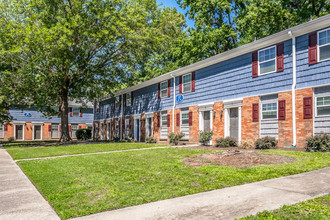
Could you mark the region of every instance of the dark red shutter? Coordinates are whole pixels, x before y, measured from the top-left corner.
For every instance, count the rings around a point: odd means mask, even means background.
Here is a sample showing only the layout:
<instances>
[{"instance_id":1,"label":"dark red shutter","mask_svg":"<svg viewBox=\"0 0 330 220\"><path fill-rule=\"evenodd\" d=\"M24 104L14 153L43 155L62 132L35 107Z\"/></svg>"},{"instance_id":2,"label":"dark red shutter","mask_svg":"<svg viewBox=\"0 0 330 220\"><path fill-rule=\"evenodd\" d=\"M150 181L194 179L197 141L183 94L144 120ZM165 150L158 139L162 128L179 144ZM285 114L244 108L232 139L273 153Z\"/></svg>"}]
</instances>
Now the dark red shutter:
<instances>
[{"instance_id":1,"label":"dark red shutter","mask_svg":"<svg viewBox=\"0 0 330 220\"><path fill-rule=\"evenodd\" d=\"M124 101L123 99L123 105L125 108L127 104L126 103L126 94L124 94L123 97Z\"/></svg>"},{"instance_id":2,"label":"dark red shutter","mask_svg":"<svg viewBox=\"0 0 330 220\"><path fill-rule=\"evenodd\" d=\"M157 118L157 127L160 127L160 115L158 115Z\"/></svg>"},{"instance_id":3,"label":"dark red shutter","mask_svg":"<svg viewBox=\"0 0 330 220\"><path fill-rule=\"evenodd\" d=\"M313 107L312 102L312 97L305 97L303 100L303 111L304 119L311 119L313 116L312 105Z\"/></svg>"},{"instance_id":4,"label":"dark red shutter","mask_svg":"<svg viewBox=\"0 0 330 220\"><path fill-rule=\"evenodd\" d=\"M70 117L73 117L73 114L71 106L69 109L70 115Z\"/></svg>"},{"instance_id":5,"label":"dark red shutter","mask_svg":"<svg viewBox=\"0 0 330 220\"><path fill-rule=\"evenodd\" d=\"M161 97L160 83L158 83L158 99L162 98Z\"/></svg>"},{"instance_id":6,"label":"dark red shutter","mask_svg":"<svg viewBox=\"0 0 330 220\"><path fill-rule=\"evenodd\" d=\"M192 73L191 77L192 75L191 87L191 91L194 92L195 90L195 72L192 72Z\"/></svg>"},{"instance_id":7,"label":"dark red shutter","mask_svg":"<svg viewBox=\"0 0 330 220\"><path fill-rule=\"evenodd\" d=\"M80 110L79 116L82 117L83 115L82 110Z\"/></svg>"},{"instance_id":8,"label":"dark red shutter","mask_svg":"<svg viewBox=\"0 0 330 220\"><path fill-rule=\"evenodd\" d=\"M182 94L182 76L179 76L179 94Z\"/></svg>"},{"instance_id":9,"label":"dark red shutter","mask_svg":"<svg viewBox=\"0 0 330 220\"><path fill-rule=\"evenodd\" d=\"M171 89L170 91L171 87L171 81L169 78L168 83L168 88L167 93L168 91L168 97L170 97Z\"/></svg>"},{"instance_id":10,"label":"dark red shutter","mask_svg":"<svg viewBox=\"0 0 330 220\"><path fill-rule=\"evenodd\" d=\"M50 125L48 125L48 131L51 132L52 130L52 126Z\"/></svg>"},{"instance_id":11,"label":"dark red shutter","mask_svg":"<svg viewBox=\"0 0 330 220\"><path fill-rule=\"evenodd\" d=\"M83 126L79 125L79 129L82 129L82 127Z\"/></svg>"},{"instance_id":12,"label":"dark red shutter","mask_svg":"<svg viewBox=\"0 0 330 220\"><path fill-rule=\"evenodd\" d=\"M284 100L279 100L278 103L278 119L281 120L285 120L286 118L286 101Z\"/></svg>"},{"instance_id":13,"label":"dark red shutter","mask_svg":"<svg viewBox=\"0 0 330 220\"><path fill-rule=\"evenodd\" d=\"M170 115L168 113L167 118L167 127L170 127Z\"/></svg>"},{"instance_id":14,"label":"dark red shutter","mask_svg":"<svg viewBox=\"0 0 330 220\"><path fill-rule=\"evenodd\" d=\"M285 71L284 70L284 43L280 43L282 44L278 44L277 47L277 57L276 55L277 63L277 72Z\"/></svg>"},{"instance_id":15,"label":"dark red shutter","mask_svg":"<svg viewBox=\"0 0 330 220\"><path fill-rule=\"evenodd\" d=\"M258 77L258 51L256 51L252 53L252 77L255 78L253 77Z\"/></svg>"},{"instance_id":16,"label":"dark red shutter","mask_svg":"<svg viewBox=\"0 0 330 220\"><path fill-rule=\"evenodd\" d=\"M180 113L177 113L176 116L176 126L180 126Z\"/></svg>"},{"instance_id":17,"label":"dark red shutter","mask_svg":"<svg viewBox=\"0 0 330 220\"><path fill-rule=\"evenodd\" d=\"M131 92L131 106L133 106L133 92Z\"/></svg>"},{"instance_id":18,"label":"dark red shutter","mask_svg":"<svg viewBox=\"0 0 330 220\"><path fill-rule=\"evenodd\" d=\"M4 131L8 131L8 125L6 123L4 126Z\"/></svg>"},{"instance_id":19,"label":"dark red shutter","mask_svg":"<svg viewBox=\"0 0 330 220\"><path fill-rule=\"evenodd\" d=\"M192 126L193 119L192 121L193 118L192 117L193 115L192 114L194 113L190 112L189 113L189 126Z\"/></svg>"},{"instance_id":20,"label":"dark red shutter","mask_svg":"<svg viewBox=\"0 0 330 220\"><path fill-rule=\"evenodd\" d=\"M309 35L309 44L308 49L309 63L310 65L313 64L317 63L317 33L315 32Z\"/></svg>"},{"instance_id":21,"label":"dark red shutter","mask_svg":"<svg viewBox=\"0 0 330 220\"><path fill-rule=\"evenodd\" d=\"M258 122L259 120L259 105L258 103L254 103L253 105L252 103L252 119L253 119L252 121L254 122Z\"/></svg>"}]
</instances>

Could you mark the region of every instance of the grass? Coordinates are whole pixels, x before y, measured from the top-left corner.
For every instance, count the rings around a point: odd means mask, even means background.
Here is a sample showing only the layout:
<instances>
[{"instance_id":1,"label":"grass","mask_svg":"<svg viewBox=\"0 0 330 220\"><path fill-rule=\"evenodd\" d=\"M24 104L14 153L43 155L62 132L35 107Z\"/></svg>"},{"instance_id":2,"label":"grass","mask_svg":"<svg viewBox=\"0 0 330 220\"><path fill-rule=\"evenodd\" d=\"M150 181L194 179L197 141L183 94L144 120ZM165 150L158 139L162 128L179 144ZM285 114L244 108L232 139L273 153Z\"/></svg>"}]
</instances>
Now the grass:
<instances>
[{"instance_id":1,"label":"grass","mask_svg":"<svg viewBox=\"0 0 330 220\"><path fill-rule=\"evenodd\" d=\"M113 154L103 154L42 160L22 161L18 162L19 165L54 208L62 219L66 219L90 214L107 210L111 210L134 205L207 191L226 187L299 173L330 166L330 154L281 151L267 151L267 153L287 155L297 158L296 162L289 164L258 166L247 168L224 167L212 165L197 168L187 167L181 162L183 158L207 152L207 150L167 148L142 151L121 152Z\"/></svg>"},{"instance_id":2,"label":"grass","mask_svg":"<svg viewBox=\"0 0 330 220\"><path fill-rule=\"evenodd\" d=\"M330 219L330 195L325 196L310 200L293 205L288 206L284 206L279 209L271 211L265 211L254 216L250 216L240 219L243 220L251 220L272 219L287 220L296 219L323 220Z\"/></svg>"},{"instance_id":3,"label":"grass","mask_svg":"<svg viewBox=\"0 0 330 220\"><path fill-rule=\"evenodd\" d=\"M9 154L16 160L21 159L33 158L44 157L54 156L67 155L87 153L100 152L120 150L137 149L143 148L158 147L165 145L150 144L140 143L104 143L102 144L88 144L80 145L58 146L28 147L24 147L27 145L19 145L15 144L14 146L6 144L4 146Z\"/></svg>"}]
</instances>

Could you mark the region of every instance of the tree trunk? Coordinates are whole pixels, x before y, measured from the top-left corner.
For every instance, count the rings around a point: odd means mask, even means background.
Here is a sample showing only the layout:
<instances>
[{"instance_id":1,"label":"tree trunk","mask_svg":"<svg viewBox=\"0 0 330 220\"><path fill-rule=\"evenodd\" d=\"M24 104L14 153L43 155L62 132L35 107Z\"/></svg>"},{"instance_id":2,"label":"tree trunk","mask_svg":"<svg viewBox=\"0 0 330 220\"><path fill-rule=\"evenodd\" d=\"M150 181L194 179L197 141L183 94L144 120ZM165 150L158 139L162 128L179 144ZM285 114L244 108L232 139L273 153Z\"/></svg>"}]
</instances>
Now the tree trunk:
<instances>
[{"instance_id":1,"label":"tree trunk","mask_svg":"<svg viewBox=\"0 0 330 220\"><path fill-rule=\"evenodd\" d=\"M68 92L65 90L64 89L61 93L61 99L60 106L59 110L61 118L61 135L60 142L66 142L71 141L71 138L69 133L68 118Z\"/></svg>"}]
</instances>

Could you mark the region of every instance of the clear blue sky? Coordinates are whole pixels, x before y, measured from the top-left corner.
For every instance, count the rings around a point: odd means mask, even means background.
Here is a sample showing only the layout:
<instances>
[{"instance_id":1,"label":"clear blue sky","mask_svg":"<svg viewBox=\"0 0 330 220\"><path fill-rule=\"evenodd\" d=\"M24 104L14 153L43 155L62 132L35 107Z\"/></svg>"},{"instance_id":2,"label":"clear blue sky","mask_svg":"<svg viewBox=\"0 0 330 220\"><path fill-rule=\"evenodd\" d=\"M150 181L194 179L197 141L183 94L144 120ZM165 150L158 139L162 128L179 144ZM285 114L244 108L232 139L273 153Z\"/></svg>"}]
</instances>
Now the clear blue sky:
<instances>
[{"instance_id":1,"label":"clear blue sky","mask_svg":"<svg viewBox=\"0 0 330 220\"><path fill-rule=\"evenodd\" d=\"M186 11L179 7L179 6L176 2L176 0L156 0L158 4L162 4L163 6L170 7L176 7L178 11L185 15ZM194 27L194 22L193 20L189 20L186 16L186 21L188 26L190 27Z\"/></svg>"}]
</instances>

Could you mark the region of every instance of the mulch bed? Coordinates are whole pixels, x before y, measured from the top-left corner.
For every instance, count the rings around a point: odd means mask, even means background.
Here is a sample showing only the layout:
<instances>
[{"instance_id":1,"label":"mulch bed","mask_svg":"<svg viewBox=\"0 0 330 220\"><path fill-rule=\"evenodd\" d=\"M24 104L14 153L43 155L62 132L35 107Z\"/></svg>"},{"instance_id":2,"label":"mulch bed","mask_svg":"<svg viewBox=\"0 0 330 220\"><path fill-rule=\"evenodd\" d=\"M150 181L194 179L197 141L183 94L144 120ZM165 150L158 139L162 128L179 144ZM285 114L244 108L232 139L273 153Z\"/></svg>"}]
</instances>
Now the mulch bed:
<instances>
[{"instance_id":1,"label":"mulch bed","mask_svg":"<svg viewBox=\"0 0 330 220\"><path fill-rule=\"evenodd\" d=\"M254 150L242 150L232 149L224 152L218 152L206 154L202 154L195 156L184 158L183 161L186 166L193 167L199 167L205 165L211 165L230 166L244 168L261 165L280 164L287 163L291 163L296 161L296 159L291 157L280 155L261 154Z\"/></svg>"}]
</instances>

